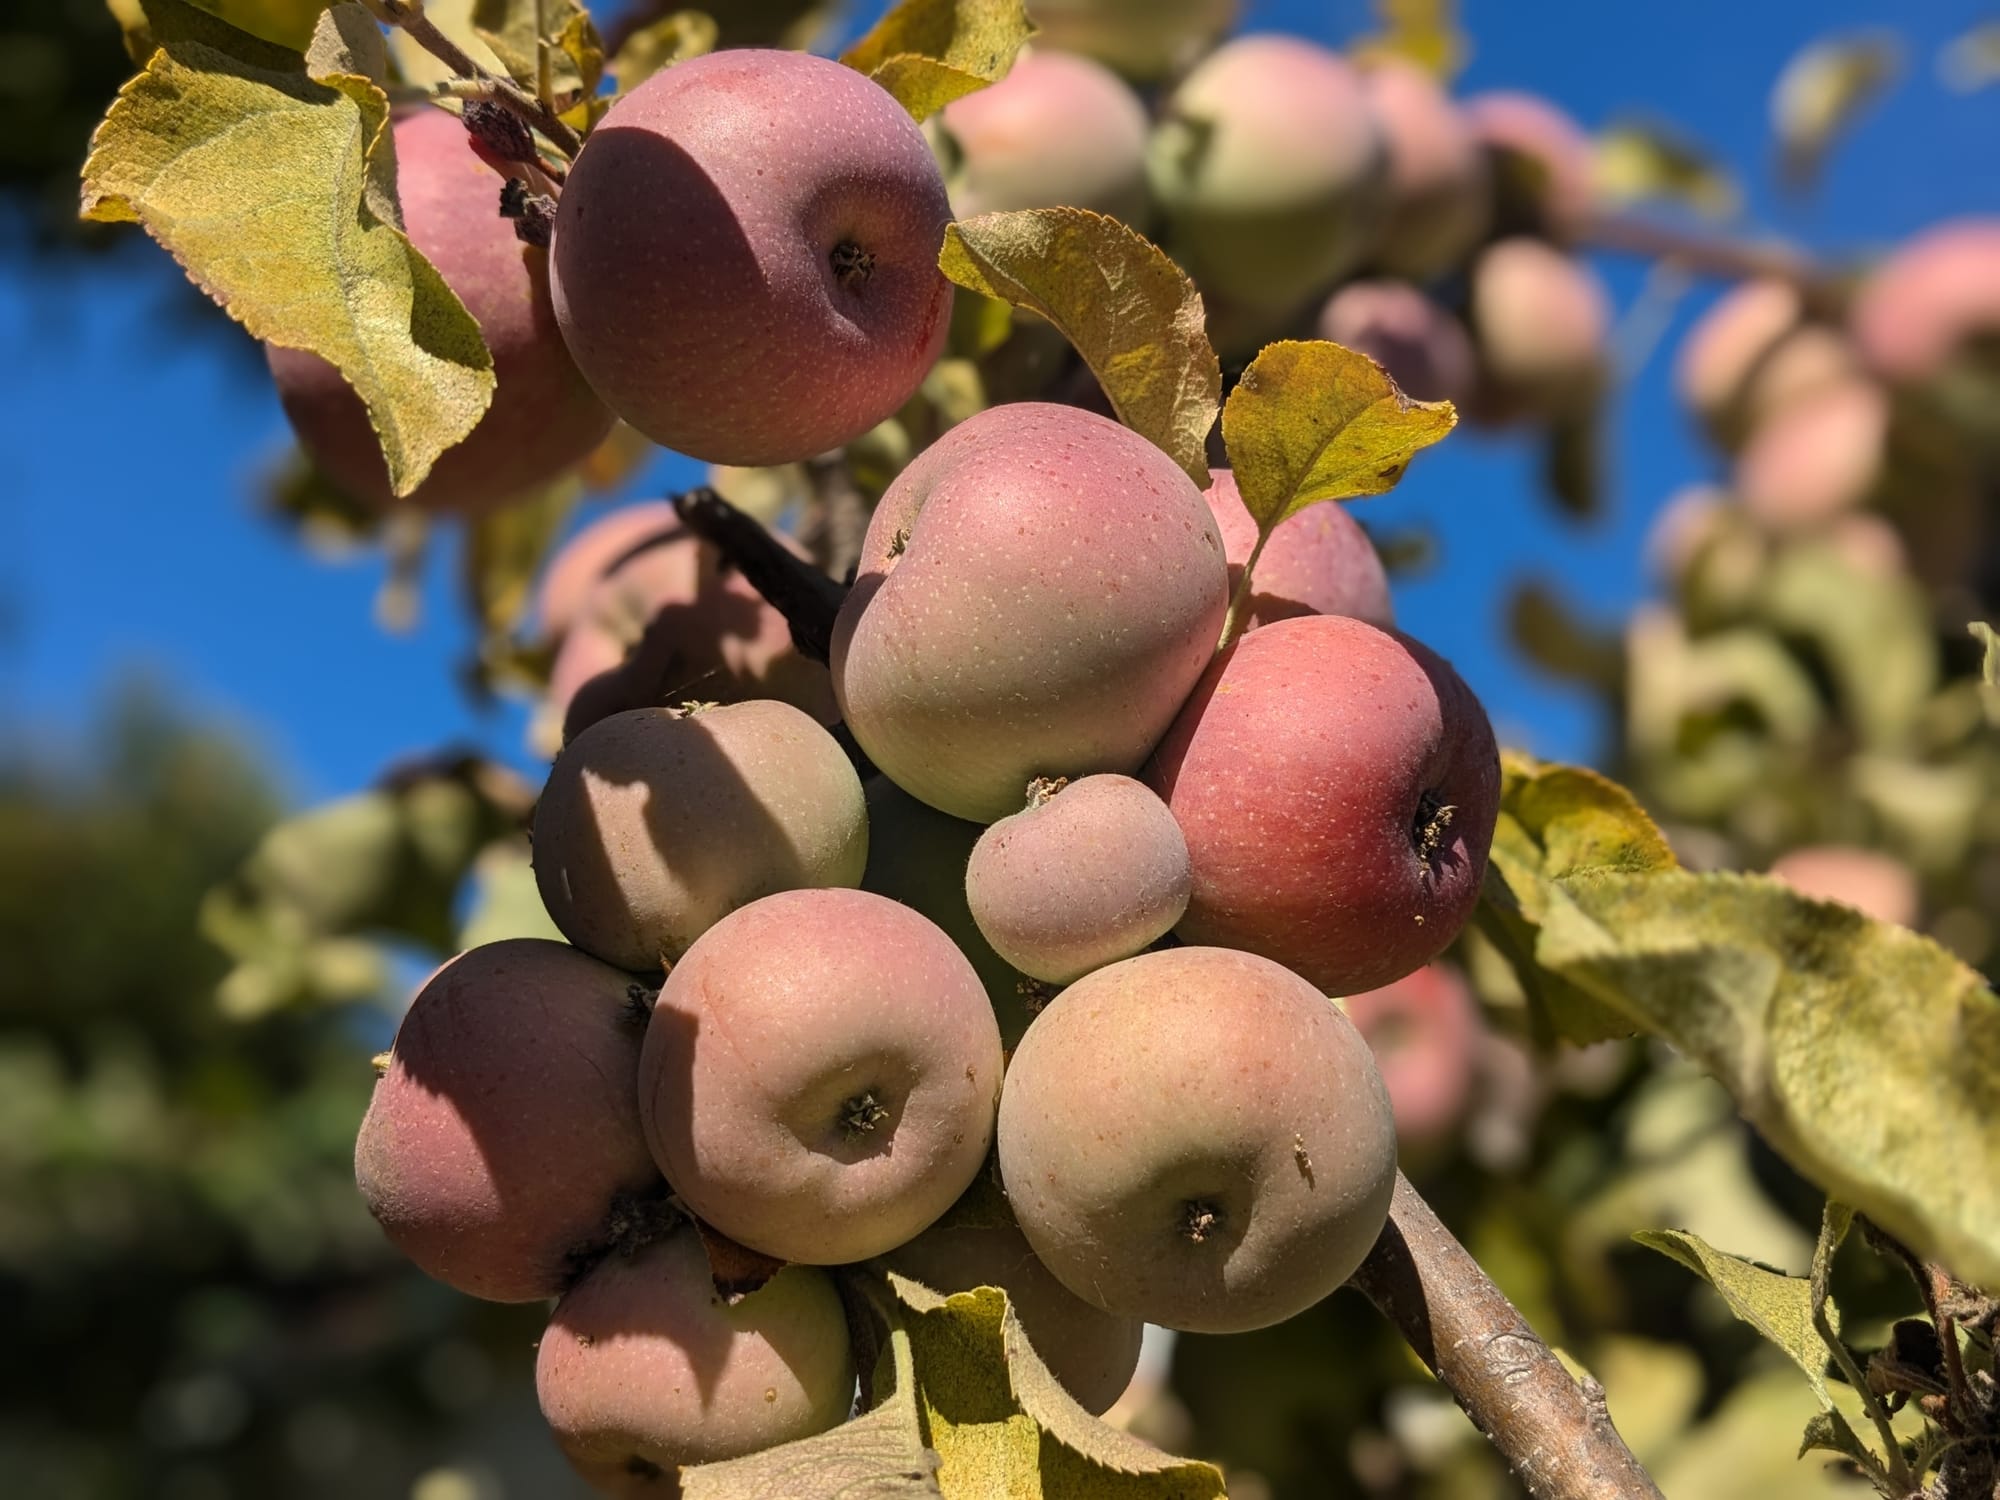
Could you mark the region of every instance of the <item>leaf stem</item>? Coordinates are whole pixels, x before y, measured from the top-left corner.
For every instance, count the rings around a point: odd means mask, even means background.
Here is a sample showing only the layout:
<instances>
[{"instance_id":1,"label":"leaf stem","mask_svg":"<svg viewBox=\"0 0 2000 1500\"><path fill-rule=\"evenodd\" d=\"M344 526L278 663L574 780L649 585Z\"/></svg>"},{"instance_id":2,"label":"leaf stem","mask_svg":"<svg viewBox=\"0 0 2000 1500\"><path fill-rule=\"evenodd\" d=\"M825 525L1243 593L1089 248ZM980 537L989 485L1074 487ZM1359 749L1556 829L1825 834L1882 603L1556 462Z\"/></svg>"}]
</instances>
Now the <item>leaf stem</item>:
<instances>
[{"instance_id":1,"label":"leaf stem","mask_svg":"<svg viewBox=\"0 0 2000 1500\"><path fill-rule=\"evenodd\" d=\"M1821 1230L1815 1247L1809 1283L1811 1314L1814 1327L1850 1386L1857 1392L1884 1446L1885 1479L1897 1495L1911 1494L1916 1488L1885 1406L1872 1388L1835 1328L1829 1312L1829 1283L1834 1256L1852 1221L1852 1211L1830 1198L1825 1205Z\"/></svg>"},{"instance_id":2,"label":"leaf stem","mask_svg":"<svg viewBox=\"0 0 2000 1500\"><path fill-rule=\"evenodd\" d=\"M1240 575L1230 597L1216 651L1218 655L1227 650L1233 643L1240 630L1250 592L1254 568L1275 528L1275 524L1267 528L1260 525L1258 537L1243 565Z\"/></svg>"},{"instance_id":3,"label":"leaf stem","mask_svg":"<svg viewBox=\"0 0 2000 1500\"><path fill-rule=\"evenodd\" d=\"M1662 1500L1661 1493L1614 1428L1597 1382L1578 1383L1400 1173L1387 1227L1351 1282L1389 1319L1507 1461L1534 1500Z\"/></svg>"},{"instance_id":4,"label":"leaf stem","mask_svg":"<svg viewBox=\"0 0 2000 1500\"><path fill-rule=\"evenodd\" d=\"M512 109L546 137L564 157L573 159L580 149L582 140L541 100L529 95L511 80L488 74L478 63L426 17L421 0L370 0L370 8L379 19L398 27L460 77L488 87L488 97Z\"/></svg>"}]
</instances>

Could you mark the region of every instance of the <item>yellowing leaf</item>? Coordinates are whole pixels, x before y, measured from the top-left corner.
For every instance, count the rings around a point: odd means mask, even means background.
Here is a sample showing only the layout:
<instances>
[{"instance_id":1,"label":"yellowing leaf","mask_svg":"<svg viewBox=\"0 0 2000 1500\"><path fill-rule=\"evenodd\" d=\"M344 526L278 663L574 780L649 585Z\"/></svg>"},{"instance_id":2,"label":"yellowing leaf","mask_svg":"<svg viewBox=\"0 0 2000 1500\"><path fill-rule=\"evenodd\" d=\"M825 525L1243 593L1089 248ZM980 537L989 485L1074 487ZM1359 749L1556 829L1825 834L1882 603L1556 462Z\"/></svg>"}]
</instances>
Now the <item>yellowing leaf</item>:
<instances>
[{"instance_id":1,"label":"yellowing leaf","mask_svg":"<svg viewBox=\"0 0 2000 1500\"><path fill-rule=\"evenodd\" d=\"M1373 7L1381 30L1354 42L1349 50L1359 57L1396 56L1414 61L1447 82L1456 76L1470 56L1470 41L1459 22L1457 0L1376 0Z\"/></svg>"},{"instance_id":2,"label":"yellowing leaf","mask_svg":"<svg viewBox=\"0 0 2000 1500\"><path fill-rule=\"evenodd\" d=\"M1677 861L1663 836L1626 789L1586 768L1540 764L1514 751L1503 752L1503 792L1479 915L1480 926L1515 969L1540 1032L1583 1044L1633 1033L1638 1023L1540 964L1535 957L1537 930L1577 920L1559 878L1590 870L1656 871L1676 868Z\"/></svg>"},{"instance_id":3,"label":"yellowing leaf","mask_svg":"<svg viewBox=\"0 0 2000 1500\"><path fill-rule=\"evenodd\" d=\"M288 44L272 41L259 34L252 34L221 18L221 5L202 7L183 0L108 0L108 7L121 26L127 51L134 63L142 66L159 46L171 41L193 41L213 46L243 60L282 69L298 65L294 57L308 45L326 0L307 0L298 7L303 15Z\"/></svg>"},{"instance_id":4,"label":"yellowing leaf","mask_svg":"<svg viewBox=\"0 0 2000 1500\"><path fill-rule=\"evenodd\" d=\"M487 44L510 76L533 92L537 78L540 5L547 5L549 30L547 39L552 45L579 16L588 22L587 13L573 0L474 0L470 18L473 31ZM559 55L554 61L557 87L566 90L582 87L574 62Z\"/></svg>"},{"instance_id":5,"label":"yellowing leaf","mask_svg":"<svg viewBox=\"0 0 2000 1500\"><path fill-rule=\"evenodd\" d=\"M1970 622L1968 632L1983 646L1982 679L1982 693L1989 721L2000 725L2000 634L1989 624L1982 622Z\"/></svg>"},{"instance_id":6,"label":"yellowing leaf","mask_svg":"<svg viewBox=\"0 0 2000 1500\"><path fill-rule=\"evenodd\" d=\"M388 52L381 26L363 5L349 1L325 8L319 19L305 53L306 70L311 77L323 79L335 74L364 78L381 86L387 82Z\"/></svg>"},{"instance_id":7,"label":"yellowing leaf","mask_svg":"<svg viewBox=\"0 0 2000 1500\"><path fill-rule=\"evenodd\" d=\"M382 442L394 491L406 495L421 482L440 453L465 437L487 409L494 386L492 363L474 319L396 225L393 156L386 95L372 81L339 72L312 79L295 53L288 67L273 66L262 42L227 52L205 42L175 40L159 46L140 75L128 82L97 131L83 174L82 213L89 220L141 222L207 293L260 340L315 351L337 366L361 396Z\"/></svg>"},{"instance_id":8,"label":"yellowing leaf","mask_svg":"<svg viewBox=\"0 0 2000 1500\"><path fill-rule=\"evenodd\" d=\"M1538 964L1692 1057L1727 1087L1746 1119L1800 1172L1916 1249L1984 1287L2000 1287L2000 1177L1985 1165L2000 1158L2000 1000L1980 976L1929 939L1838 905L1816 902L1767 877L1661 871L1636 875L1591 869L1554 882L1564 899L1538 931L1535 954Z\"/></svg>"},{"instance_id":9,"label":"yellowing leaf","mask_svg":"<svg viewBox=\"0 0 2000 1500\"><path fill-rule=\"evenodd\" d=\"M909 1331L899 1310L885 1309L887 1358L877 1362L871 1409L827 1432L733 1460L681 1469L678 1477L681 1500L769 1500L781 1496L839 1496L862 1500L937 1500L943 1493L936 1478L937 1455L925 1445L918 1405L918 1381Z\"/></svg>"},{"instance_id":10,"label":"yellowing leaf","mask_svg":"<svg viewBox=\"0 0 2000 1500\"><path fill-rule=\"evenodd\" d=\"M845 54L841 61L872 78L900 101L916 120L924 120L948 103L998 80L1006 73L1032 30L1022 0L902 0Z\"/></svg>"},{"instance_id":11,"label":"yellowing leaf","mask_svg":"<svg viewBox=\"0 0 2000 1500\"><path fill-rule=\"evenodd\" d=\"M945 1297L894 1274L889 1283L905 1308L925 1437L939 1458L938 1481L946 1496L1004 1496L1027 1500L1205 1500L1225 1494L1220 1472L1209 1464L1172 1456L1090 1416L1062 1389L1030 1346L1003 1291L986 1287Z\"/></svg>"},{"instance_id":12,"label":"yellowing leaf","mask_svg":"<svg viewBox=\"0 0 2000 1500\"><path fill-rule=\"evenodd\" d=\"M620 92L627 92L667 66L714 50L719 32L715 19L700 11L677 11L636 29L623 39L608 66Z\"/></svg>"},{"instance_id":13,"label":"yellowing leaf","mask_svg":"<svg viewBox=\"0 0 2000 1500\"><path fill-rule=\"evenodd\" d=\"M1660 200L1681 203L1709 219L1729 219L1741 210L1742 193L1731 174L1713 156L1672 129L1648 122L1623 121L1606 128L1595 141L1594 174L1599 194L1614 205Z\"/></svg>"},{"instance_id":14,"label":"yellowing leaf","mask_svg":"<svg viewBox=\"0 0 2000 1500\"><path fill-rule=\"evenodd\" d=\"M1633 1239L1683 1264L1716 1289L1735 1316L1752 1326L1803 1369L1817 1397L1830 1406L1825 1373L1832 1354L1814 1324L1812 1284L1806 1278L1792 1276L1712 1248L1698 1237L1678 1230L1642 1231ZM1839 1319L1830 1304L1826 1314L1836 1331Z\"/></svg>"},{"instance_id":15,"label":"yellowing leaf","mask_svg":"<svg viewBox=\"0 0 2000 1500\"><path fill-rule=\"evenodd\" d=\"M1209 483L1204 447L1218 407L1220 366L1206 336L1201 297L1189 280L1158 247L1114 219L1074 207L984 214L949 226L938 263L947 277L963 288L1031 310L1052 322L1074 344L1124 423L1162 448L1201 486Z\"/></svg>"},{"instance_id":16,"label":"yellowing leaf","mask_svg":"<svg viewBox=\"0 0 2000 1500\"><path fill-rule=\"evenodd\" d=\"M1231 465L1246 507L1266 533L1288 517L1316 502L1380 494L1393 487L1415 453L1445 437L1458 420L1451 402L1418 402L1404 395L1378 363L1358 352L1326 341L1286 341L1268 345L1249 365L1222 411L1222 429Z\"/></svg>"},{"instance_id":17,"label":"yellowing leaf","mask_svg":"<svg viewBox=\"0 0 2000 1500\"><path fill-rule=\"evenodd\" d=\"M426 0L425 15L443 34L465 51L479 67L493 74L504 74L508 70L475 29L473 23L474 0ZM387 38L390 51L404 80L414 85L427 86L453 78L453 70L399 27L389 31Z\"/></svg>"},{"instance_id":18,"label":"yellowing leaf","mask_svg":"<svg viewBox=\"0 0 2000 1500\"><path fill-rule=\"evenodd\" d=\"M1815 41L1796 54L1783 70L1772 92L1771 113L1783 174L1794 186L1808 186L1817 176L1826 155L1837 137L1852 124L1861 111L1892 84L1901 70L1901 48L1893 34L1873 31Z\"/></svg>"}]
</instances>

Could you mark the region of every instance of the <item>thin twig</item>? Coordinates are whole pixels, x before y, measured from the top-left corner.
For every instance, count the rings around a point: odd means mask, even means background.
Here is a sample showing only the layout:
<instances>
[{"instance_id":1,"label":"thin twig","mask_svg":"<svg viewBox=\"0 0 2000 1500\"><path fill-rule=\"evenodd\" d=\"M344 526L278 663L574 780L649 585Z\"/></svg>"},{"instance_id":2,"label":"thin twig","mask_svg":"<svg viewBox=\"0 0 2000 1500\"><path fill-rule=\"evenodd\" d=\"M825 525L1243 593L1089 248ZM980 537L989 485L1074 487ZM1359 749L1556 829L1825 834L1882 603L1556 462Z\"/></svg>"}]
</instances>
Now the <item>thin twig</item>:
<instances>
[{"instance_id":1,"label":"thin twig","mask_svg":"<svg viewBox=\"0 0 2000 1500\"><path fill-rule=\"evenodd\" d=\"M557 117L552 108L525 92L511 80L491 75L425 16L421 0L370 0L371 11L382 21L398 27L460 77L491 85L491 99L509 106L540 131L564 156L573 159L581 147L580 137Z\"/></svg>"},{"instance_id":2,"label":"thin twig","mask_svg":"<svg viewBox=\"0 0 2000 1500\"><path fill-rule=\"evenodd\" d=\"M1576 238L1585 246L1674 263L1691 273L1727 280L1773 278L1793 282L1810 298L1832 302L1839 300L1838 277L1802 250L1779 242L1763 242L1692 232L1651 220L1622 215L1602 214L1589 218L1580 228Z\"/></svg>"},{"instance_id":3,"label":"thin twig","mask_svg":"<svg viewBox=\"0 0 2000 1500\"><path fill-rule=\"evenodd\" d=\"M549 37L550 22L549 9L550 0L536 0L537 99L543 108L553 114L553 50Z\"/></svg>"},{"instance_id":4,"label":"thin twig","mask_svg":"<svg viewBox=\"0 0 2000 1500\"><path fill-rule=\"evenodd\" d=\"M1534 1500L1663 1500L1659 1490L1616 1431L1595 1381L1580 1385L1434 1214L1409 1182L1399 1174L1388 1226L1352 1280L1399 1331L1509 1463Z\"/></svg>"}]
</instances>

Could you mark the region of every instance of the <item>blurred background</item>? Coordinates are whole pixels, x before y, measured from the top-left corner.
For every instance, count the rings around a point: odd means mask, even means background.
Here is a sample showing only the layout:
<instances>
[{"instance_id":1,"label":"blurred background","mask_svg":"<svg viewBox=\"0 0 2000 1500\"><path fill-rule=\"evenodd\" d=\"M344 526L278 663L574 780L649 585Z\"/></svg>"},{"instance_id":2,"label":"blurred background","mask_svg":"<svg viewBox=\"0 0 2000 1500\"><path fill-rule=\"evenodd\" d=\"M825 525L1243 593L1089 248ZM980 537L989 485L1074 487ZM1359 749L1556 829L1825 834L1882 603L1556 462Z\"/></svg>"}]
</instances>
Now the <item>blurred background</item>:
<instances>
[{"instance_id":1,"label":"blurred background","mask_svg":"<svg viewBox=\"0 0 2000 1500\"><path fill-rule=\"evenodd\" d=\"M258 351L142 234L75 225L76 176L89 131L130 69L115 23L96 0L52 0L0 16L0 985L0 1489L36 1500L214 1500L274 1494L476 1500L579 1492L535 1414L530 1375L540 1309L483 1306L430 1283L390 1254L352 1190L352 1144L379 1051L416 976L519 893L518 862L423 851L487 847L469 829L518 806L540 776L522 703L471 686L480 633L460 601L463 560L452 531L344 547L284 514L288 434ZM1723 286L1634 258L1593 254L1618 310L1596 501L1582 520L1551 503L1538 439L1464 428L1359 513L1393 558L1400 623L1447 655L1481 695L1505 744L1627 775L1693 861L1761 867L1790 846L1840 839L1894 850L1912 888L1909 916L1991 967L1991 769L1951 750L1970 647L1916 601L1916 668L1816 652L1814 623L1773 628L1818 706L1803 729L1768 705L1790 687L1765 669L1701 705L1672 698L1626 622L1672 620L1683 633L1743 624L1684 575L1650 572L1645 541L1668 497L1727 468L1672 392L1672 350ZM1860 1492L1790 1443L1812 1400L1684 1271L1627 1243L1631 1230L1670 1224L1795 1271L1809 1252L1819 1199L1741 1129L1715 1086L1635 1044L1543 1057L1505 1026L1506 994L1461 953L1487 1008L1451 1118L1412 1164L1436 1203L1532 1321L1605 1380L1618 1421L1674 1498ZM1995 14L1974 0L1467 4L1470 51L1455 89L1529 88L1590 127L1661 121L1726 169L1741 197L1721 226L1737 237L1777 233L1856 265L1938 219L2000 208L2000 95L1950 47ZM1166 1388L1129 1413L1142 1432L1230 1464L1242 1496L1510 1494L1471 1431L1357 1301L1344 1296L1268 1335L1180 1341ZM392 919L288 942L242 887L243 863L288 813L389 797L416 856ZM1892 38L1894 81L1852 118L1811 192L1784 190L1774 170L1772 86L1804 44L1833 32ZM1243 23L1343 44L1379 25L1373 6L1250 2ZM1926 739L1898 761L1853 727L1876 710L1852 686L1885 671L1908 687ZM655 451L570 519L700 482L699 466ZM1887 1321L1909 1306L1905 1289L1856 1263L1851 1302Z\"/></svg>"}]
</instances>

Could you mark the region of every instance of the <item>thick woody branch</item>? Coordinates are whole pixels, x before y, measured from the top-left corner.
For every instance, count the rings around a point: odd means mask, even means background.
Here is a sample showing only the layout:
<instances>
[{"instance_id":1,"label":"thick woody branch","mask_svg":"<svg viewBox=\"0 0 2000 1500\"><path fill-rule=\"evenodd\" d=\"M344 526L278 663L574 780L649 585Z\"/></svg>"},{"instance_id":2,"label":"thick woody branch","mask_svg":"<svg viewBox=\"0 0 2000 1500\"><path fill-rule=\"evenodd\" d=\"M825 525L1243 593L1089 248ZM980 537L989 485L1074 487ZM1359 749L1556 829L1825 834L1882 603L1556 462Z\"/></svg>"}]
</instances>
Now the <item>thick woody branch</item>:
<instances>
[{"instance_id":1,"label":"thick woody branch","mask_svg":"<svg viewBox=\"0 0 2000 1500\"><path fill-rule=\"evenodd\" d=\"M829 659L833 622L847 589L781 544L762 523L733 506L711 488L702 486L671 498L677 514L688 529L717 547L753 588L786 617L796 646L806 656L821 663Z\"/></svg>"},{"instance_id":2,"label":"thick woody branch","mask_svg":"<svg viewBox=\"0 0 2000 1500\"><path fill-rule=\"evenodd\" d=\"M1498 1450L1535 1500L1659 1500L1661 1493L1616 1432L1595 1381L1580 1385L1399 1173L1388 1226L1351 1281L1395 1326Z\"/></svg>"}]
</instances>

